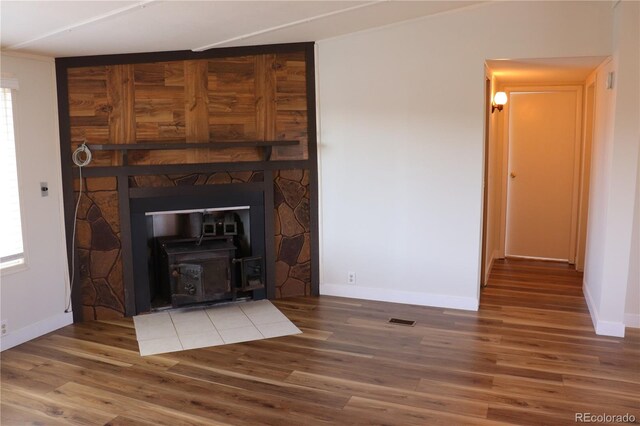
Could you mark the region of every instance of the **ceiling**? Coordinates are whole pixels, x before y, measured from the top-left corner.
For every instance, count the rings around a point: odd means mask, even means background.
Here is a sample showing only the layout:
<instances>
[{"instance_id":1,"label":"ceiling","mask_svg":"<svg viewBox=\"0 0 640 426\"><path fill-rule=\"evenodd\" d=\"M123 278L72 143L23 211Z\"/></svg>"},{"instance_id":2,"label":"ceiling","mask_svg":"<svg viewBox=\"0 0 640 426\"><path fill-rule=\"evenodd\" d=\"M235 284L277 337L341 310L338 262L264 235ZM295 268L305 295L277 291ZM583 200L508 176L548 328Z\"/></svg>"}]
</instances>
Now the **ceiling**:
<instances>
[{"instance_id":1,"label":"ceiling","mask_svg":"<svg viewBox=\"0 0 640 426\"><path fill-rule=\"evenodd\" d=\"M501 60L486 60L487 65L494 74L499 83L503 84L560 83L573 83L585 81L592 71L600 65L606 58L602 56L597 56L593 57L551 58L529 59Z\"/></svg>"},{"instance_id":2,"label":"ceiling","mask_svg":"<svg viewBox=\"0 0 640 426\"><path fill-rule=\"evenodd\" d=\"M0 5L0 42L2 50L58 57L179 50L205 50L209 48L309 41L315 41L478 4L483 1L303 1L165 1L157 0L135 1L11 1L1 0Z\"/></svg>"}]
</instances>

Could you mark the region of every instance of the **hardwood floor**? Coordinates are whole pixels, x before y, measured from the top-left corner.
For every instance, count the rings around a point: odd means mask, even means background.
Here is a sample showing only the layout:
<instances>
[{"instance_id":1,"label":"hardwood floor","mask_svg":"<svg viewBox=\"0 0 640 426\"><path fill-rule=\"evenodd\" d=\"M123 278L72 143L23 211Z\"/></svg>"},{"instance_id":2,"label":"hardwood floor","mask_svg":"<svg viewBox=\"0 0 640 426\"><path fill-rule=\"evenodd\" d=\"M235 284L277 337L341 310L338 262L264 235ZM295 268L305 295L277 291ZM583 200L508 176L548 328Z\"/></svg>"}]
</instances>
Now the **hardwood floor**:
<instances>
[{"instance_id":1,"label":"hardwood floor","mask_svg":"<svg viewBox=\"0 0 640 426\"><path fill-rule=\"evenodd\" d=\"M278 300L274 303L304 332L300 335L140 358L131 319L75 324L1 353L1 425L36 424L193 425L377 424L381 425L484 424L575 424L575 412L616 415L630 413L640 422L640 329L627 329L626 339L596 336L581 292L581 276L564 265L542 262L506 261L495 264L488 286L482 292L480 311L473 312L328 297ZM416 320L415 327L386 324L390 316Z\"/></svg>"}]
</instances>

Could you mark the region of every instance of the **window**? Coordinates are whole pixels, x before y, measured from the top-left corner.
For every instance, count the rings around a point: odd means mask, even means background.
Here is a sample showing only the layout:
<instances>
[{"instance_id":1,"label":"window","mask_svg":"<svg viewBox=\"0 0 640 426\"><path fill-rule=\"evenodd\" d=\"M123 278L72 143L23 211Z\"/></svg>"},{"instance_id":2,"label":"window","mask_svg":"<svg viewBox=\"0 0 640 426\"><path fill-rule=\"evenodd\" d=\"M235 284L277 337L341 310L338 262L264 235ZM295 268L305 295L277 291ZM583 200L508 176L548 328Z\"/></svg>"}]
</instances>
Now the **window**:
<instances>
[{"instance_id":1,"label":"window","mask_svg":"<svg viewBox=\"0 0 640 426\"><path fill-rule=\"evenodd\" d=\"M8 88L1 88L0 101L0 178L1 190L0 219L0 269L25 263L24 262L23 235L18 181L13 113L12 90Z\"/></svg>"}]
</instances>

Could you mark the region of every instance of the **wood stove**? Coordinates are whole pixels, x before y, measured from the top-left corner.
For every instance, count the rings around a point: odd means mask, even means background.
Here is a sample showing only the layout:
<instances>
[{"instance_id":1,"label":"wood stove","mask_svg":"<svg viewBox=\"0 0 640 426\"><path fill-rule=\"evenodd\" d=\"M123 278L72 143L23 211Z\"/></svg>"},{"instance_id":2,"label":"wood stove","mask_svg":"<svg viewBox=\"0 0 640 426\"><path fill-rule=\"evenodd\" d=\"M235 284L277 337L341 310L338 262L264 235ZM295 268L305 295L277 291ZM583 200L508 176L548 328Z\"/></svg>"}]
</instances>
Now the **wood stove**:
<instances>
[{"instance_id":1,"label":"wood stove","mask_svg":"<svg viewBox=\"0 0 640 426\"><path fill-rule=\"evenodd\" d=\"M197 303L235 299L237 288L233 264L236 248L231 237L211 237L205 240L198 239L160 238L158 242L160 249L160 275L163 288L168 289L172 306L177 307Z\"/></svg>"},{"instance_id":2,"label":"wood stove","mask_svg":"<svg viewBox=\"0 0 640 426\"><path fill-rule=\"evenodd\" d=\"M207 185L191 188L158 188L130 201L133 266L135 282L135 312L140 313L172 307L245 299L262 300L273 290L274 281L269 276L265 246L265 225L264 196L261 183Z\"/></svg>"}]
</instances>

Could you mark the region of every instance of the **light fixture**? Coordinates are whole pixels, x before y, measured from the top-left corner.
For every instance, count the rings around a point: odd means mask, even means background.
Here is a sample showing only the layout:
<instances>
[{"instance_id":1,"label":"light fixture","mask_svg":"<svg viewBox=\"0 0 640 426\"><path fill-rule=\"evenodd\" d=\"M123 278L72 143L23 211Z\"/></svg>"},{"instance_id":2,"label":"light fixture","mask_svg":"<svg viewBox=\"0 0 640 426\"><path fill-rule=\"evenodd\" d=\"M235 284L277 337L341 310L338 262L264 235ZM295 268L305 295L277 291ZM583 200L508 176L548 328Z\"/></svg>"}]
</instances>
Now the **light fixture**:
<instances>
[{"instance_id":1,"label":"light fixture","mask_svg":"<svg viewBox=\"0 0 640 426\"><path fill-rule=\"evenodd\" d=\"M492 114L497 108L498 111L502 111L503 107L507 102L507 96L505 92L496 92L494 96L493 102L492 105L491 110Z\"/></svg>"}]
</instances>

